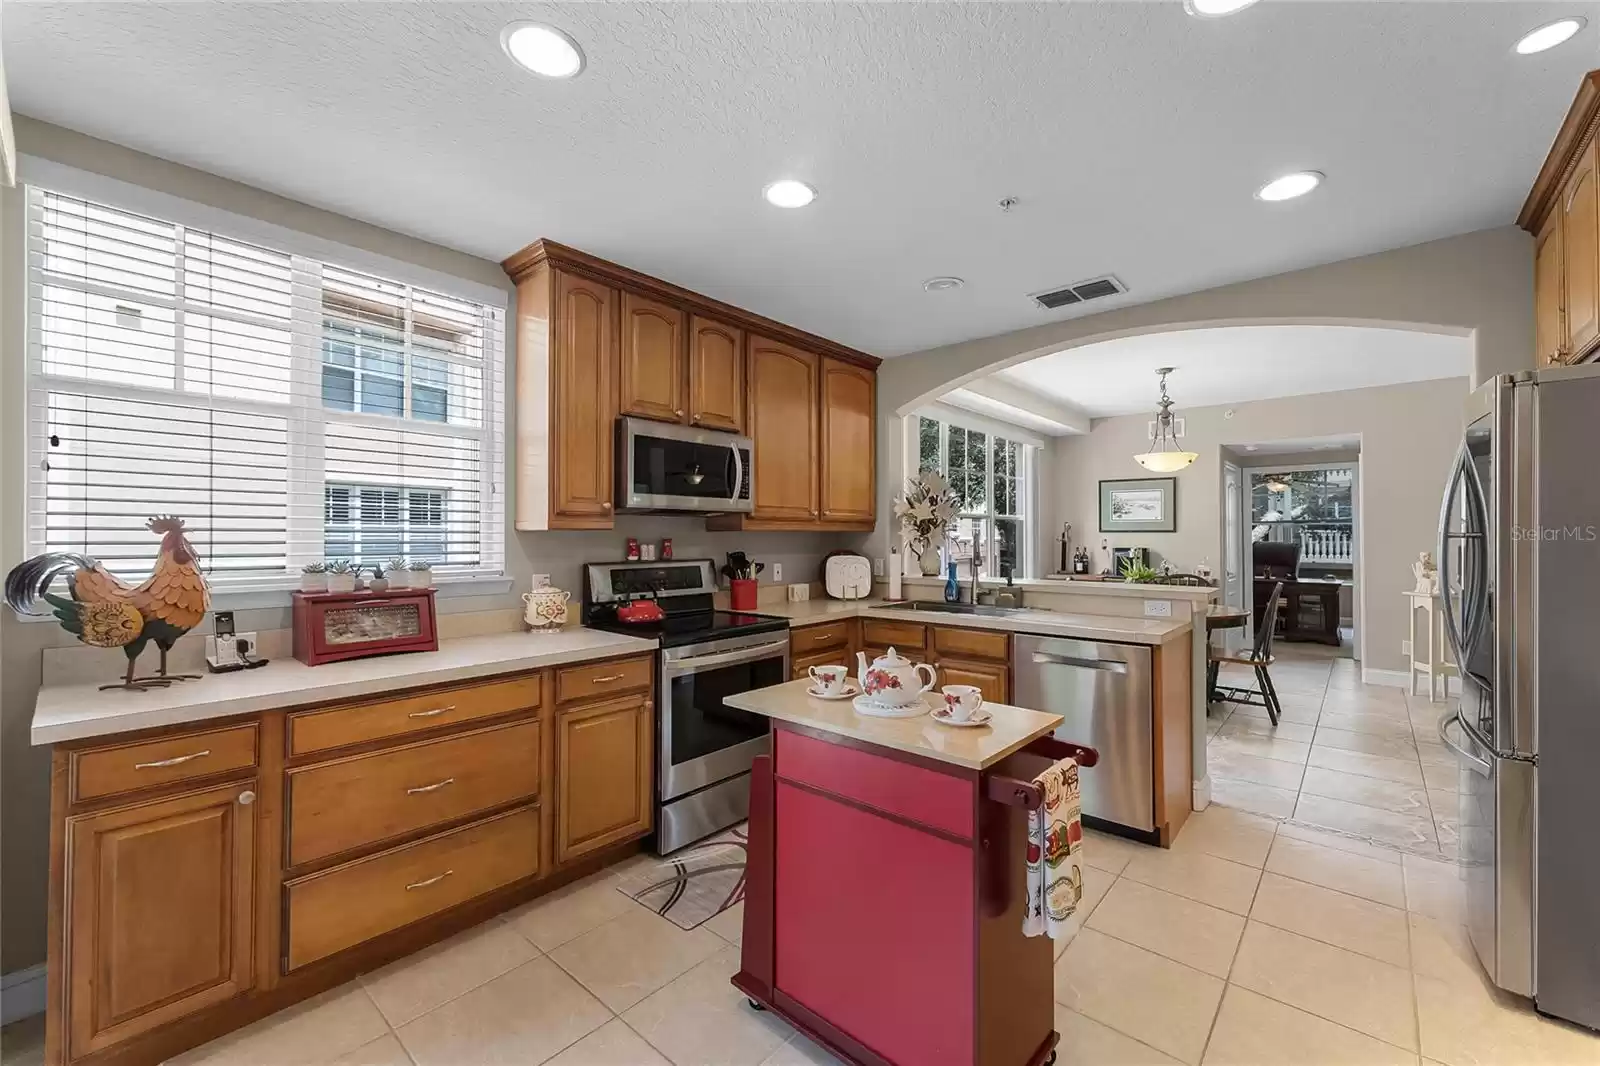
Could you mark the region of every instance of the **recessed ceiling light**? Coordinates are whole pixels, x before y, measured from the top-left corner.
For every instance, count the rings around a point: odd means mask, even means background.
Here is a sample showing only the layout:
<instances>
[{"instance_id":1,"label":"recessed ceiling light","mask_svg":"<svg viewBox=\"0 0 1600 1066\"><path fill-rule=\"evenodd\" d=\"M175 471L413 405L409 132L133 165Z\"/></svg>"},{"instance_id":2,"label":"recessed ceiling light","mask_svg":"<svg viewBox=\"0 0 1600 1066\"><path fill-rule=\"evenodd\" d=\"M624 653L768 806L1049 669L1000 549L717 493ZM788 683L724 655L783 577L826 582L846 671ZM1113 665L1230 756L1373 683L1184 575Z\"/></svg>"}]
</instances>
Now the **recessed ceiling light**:
<instances>
[{"instance_id":1,"label":"recessed ceiling light","mask_svg":"<svg viewBox=\"0 0 1600 1066\"><path fill-rule=\"evenodd\" d=\"M808 205L815 199L816 191L810 186L801 181L790 179L783 179L770 183L762 192L766 200L774 206L785 208L799 208Z\"/></svg>"},{"instance_id":2,"label":"recessed ceiling light","mask_svg":"<svg viewBox=\"0 0 1600 1066\"><path fill-rule=\"evenodd\" d=\"M1258 446L1253 444L1246 446L1245 450L1249 452L1254 452L1258 450Z\"/></svg>"},{"instance_id":3,"label":"recessed ceiling light","mask_svg":"<svg viewBox=\"0 0 1600 1066\"><path fill-rule=\"evenodd\" d=\"M957 289L965 285L962 278L951 276L942 276L929 279L922 284L925 291L936 292Z\"/></svg>"},{"instance_id":4,"label":"recessed ceiling light","mask_svg":"<svg viewBox=\"0 0 1600 1066\"><path fill-rule=\"evenodd\" d=\"M540 76L552 78L569 78L581 72L585 64L584 55L574 40L567 34L550 26L535 23L519 22L507 26L501 33L502 47L510 57L522 67Z\"/></svg>"},{"instance_id":5,"label":"recessed ceiling light","mask_svg":"<svg viewBox=\"0 0 1600 1066\"><path fill-rule=\"evenodd\" d=\"M1268 182L1256 192L1256 198L1264 201L1275 202L1291 199L1307 194L1319 186L1325 175L1315 171L1305 171L1285 175Z\"/></svg>"},{"instance_id":6,"label":"recessed ceiling light","mask_svg":"<svg viewBox=\"0 0 1600 1066\"><path fill-rule=\"evenodd\" d=\"M1185 7L1190 15L1202 18L1218 18L1234 14L1252 5L1257 0L1185 0Z\"/></svg>"},{"instance_id":7,"label":"recessed ceiling light","mask_svg":"<svg viewBox=\"0 0 1600 1066\"><path fill-rule=\"evenodd\" d=\"M1584 27L1586 19L1574 16L1561 19L1538 28L1521 37L1515 46L1516 53L1523 55L1539 53L1555 47L1570 39Z\"/></svg>"}]
</instances>

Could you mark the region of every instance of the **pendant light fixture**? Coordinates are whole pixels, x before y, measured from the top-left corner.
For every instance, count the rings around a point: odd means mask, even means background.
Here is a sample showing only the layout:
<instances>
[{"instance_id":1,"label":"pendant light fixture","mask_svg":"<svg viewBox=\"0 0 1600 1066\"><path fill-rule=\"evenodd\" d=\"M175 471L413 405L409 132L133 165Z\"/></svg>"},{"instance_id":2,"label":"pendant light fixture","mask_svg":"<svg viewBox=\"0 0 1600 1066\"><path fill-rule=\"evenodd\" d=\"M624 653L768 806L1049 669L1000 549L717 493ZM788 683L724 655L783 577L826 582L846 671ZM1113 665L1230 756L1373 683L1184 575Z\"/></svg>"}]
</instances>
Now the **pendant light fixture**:
<instances>
[{"instance_id":1,"label":"pendant light fixture","mask_svg":"<svg viewBox=\"0 0 1600 1066\"><path fill-rule=\"evenodd\" d=\"M1186 468L1198 458L1198 454L1183 450L1174 431L1173 417L1171 411L1173 404L1167 392L1166 377L1174 368L1169 367L1157 369L1160 380L1160 394L1154 439L1150 451L1133 456L1139 464L1152 472L1171 473Z\"/></svg>"}]
</instances>

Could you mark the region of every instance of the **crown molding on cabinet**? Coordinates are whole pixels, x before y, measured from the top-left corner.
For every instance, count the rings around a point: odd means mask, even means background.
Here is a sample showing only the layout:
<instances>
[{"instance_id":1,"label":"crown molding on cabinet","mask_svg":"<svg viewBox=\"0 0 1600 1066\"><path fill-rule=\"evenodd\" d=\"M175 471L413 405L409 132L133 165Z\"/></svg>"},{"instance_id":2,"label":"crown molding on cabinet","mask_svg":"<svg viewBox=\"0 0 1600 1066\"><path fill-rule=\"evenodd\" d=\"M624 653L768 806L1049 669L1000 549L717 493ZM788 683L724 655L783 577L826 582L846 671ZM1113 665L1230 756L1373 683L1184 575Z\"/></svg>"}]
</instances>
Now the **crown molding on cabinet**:
<instances>
[{"instance_id":1,"label":"crown molding on cabinet","mask_svg":"<svg viewBox=\"0 0 1600 1066\"><path fill-rule=\"evenodd\" d=\"M1600 70L1594 70L1585 75L1572 104L1519 214L1516 224L1537 237L1543 220L1578 162L1584 148L1600 126Z\"/></svg>"}]
</instances>

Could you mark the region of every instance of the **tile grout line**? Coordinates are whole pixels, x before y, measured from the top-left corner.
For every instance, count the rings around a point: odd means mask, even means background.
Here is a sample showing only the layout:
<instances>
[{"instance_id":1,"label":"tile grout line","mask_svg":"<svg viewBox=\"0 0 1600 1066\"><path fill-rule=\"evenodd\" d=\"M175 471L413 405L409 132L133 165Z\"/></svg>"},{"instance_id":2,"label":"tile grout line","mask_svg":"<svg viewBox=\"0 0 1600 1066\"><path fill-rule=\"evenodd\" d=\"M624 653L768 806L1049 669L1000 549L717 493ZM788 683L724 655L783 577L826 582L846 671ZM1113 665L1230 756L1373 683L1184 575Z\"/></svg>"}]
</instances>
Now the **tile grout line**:
<instances>
[{"instance_id":1,"label":"tile grout line","mask_svg":"<svg viewBox=\"0 0 1600 1066\"><path fill-rule=\"evenodd\" d=\"M1250 921L1249 912L1253 910L1259 892L1260 884L1266 874L1265 863L1269 858L1281 824L1274 824L1272 835L1267 844L1267 852L1263 860L1245 919L1229 965L1227 973L1223 980L1223 988L1213 1015L1201 1053L1200 1062L1203 1063L1209 1050L1221 1009L1229 990L1233 986L1232 975Z\"/></svg>"}]
</instances>

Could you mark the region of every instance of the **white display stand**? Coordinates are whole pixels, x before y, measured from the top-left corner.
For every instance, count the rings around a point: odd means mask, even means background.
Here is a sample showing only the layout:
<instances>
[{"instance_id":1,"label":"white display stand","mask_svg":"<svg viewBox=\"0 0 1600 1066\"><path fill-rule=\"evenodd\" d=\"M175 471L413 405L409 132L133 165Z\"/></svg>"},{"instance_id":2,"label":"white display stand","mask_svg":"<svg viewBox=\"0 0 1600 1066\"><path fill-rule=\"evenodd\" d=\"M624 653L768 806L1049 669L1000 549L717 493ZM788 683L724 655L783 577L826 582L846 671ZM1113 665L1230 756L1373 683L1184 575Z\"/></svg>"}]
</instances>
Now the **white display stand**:
<instances>
[{"instance_id":1,"label":"white display stand","mask_svg":"<svg viewBox=\"0 0 1600 1066\"><path fill-rule=\"evenodd\" d=\"M1446 640L1444 632L1443 606L1438 592L1431 594L1409 591L1405 593L1409 604L1410 662L1408 691L1413 695L1421 695L1417 690L1418 674L1427 677L1429 702L1437 702L1448 695L1448 679L1457 675L1457 668L1445 658ZM1419 610L1425 615L1425 639L1419 646L1417 620ZM1426 657L1419 656L1419 648L1425 644Z\"/></svg>"}]
</instances>

